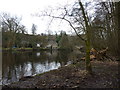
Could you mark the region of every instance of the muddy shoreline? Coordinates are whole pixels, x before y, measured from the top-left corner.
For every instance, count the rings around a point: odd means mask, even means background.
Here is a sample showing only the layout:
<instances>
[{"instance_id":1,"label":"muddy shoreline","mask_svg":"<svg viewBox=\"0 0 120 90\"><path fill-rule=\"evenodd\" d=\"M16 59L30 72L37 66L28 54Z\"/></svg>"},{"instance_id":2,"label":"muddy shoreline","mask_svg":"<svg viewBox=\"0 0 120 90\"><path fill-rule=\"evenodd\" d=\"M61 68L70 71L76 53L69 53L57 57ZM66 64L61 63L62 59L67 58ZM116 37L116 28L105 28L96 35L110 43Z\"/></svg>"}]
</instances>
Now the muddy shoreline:
<instances>
[{"instance_id":1,"label":"muddy shoreline","mask_svg":"<svg viewBox=\"0 0 120 90\"><path fill-rule=\"evenodd\" d=\"M118 62L116 61L91 61L93 70L93 75L88 74L85 70L85 62L79 62L75 64L73 64L66 66L62 67L58 69L43 73L44 74L40 74L33 77L27 77L22 79L18 82L13 83L9 85L3 86L3 90L7 89L8 90L14 88L33 88L43 89L43 88L47 89L60 88L119 88L119 81L118 76L119 78L118 67Z\"/></svg>"}]
</instances>

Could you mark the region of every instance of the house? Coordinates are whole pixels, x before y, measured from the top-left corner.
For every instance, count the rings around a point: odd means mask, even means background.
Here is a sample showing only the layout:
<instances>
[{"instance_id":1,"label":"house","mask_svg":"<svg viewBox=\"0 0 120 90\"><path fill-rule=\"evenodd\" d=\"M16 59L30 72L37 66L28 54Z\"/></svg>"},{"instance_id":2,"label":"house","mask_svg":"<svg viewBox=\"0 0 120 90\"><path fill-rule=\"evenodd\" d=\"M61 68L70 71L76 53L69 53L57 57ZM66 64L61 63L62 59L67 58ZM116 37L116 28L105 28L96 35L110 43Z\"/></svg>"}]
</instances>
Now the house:
<instances>
[{"instance_id":1,"label":"house","mask_svg":"<svg viewBox=\"0 0 120 90\"><path fill-rule=\"evenodd\" d=\"M49 37L48 35L48 45L46 45L46 48L50 48L55 49L57 48L56 37L54 35L50 35Z\"/></svg>"},{"instance_id":2,"label":"house","mask_svg":"<svg viewBox=\"0 0 120 90\"><path fill-rule=\"evenodd\" d=\"M40 44L37 43L37 47L40 47Z\"/></svg>"}]
</instances>

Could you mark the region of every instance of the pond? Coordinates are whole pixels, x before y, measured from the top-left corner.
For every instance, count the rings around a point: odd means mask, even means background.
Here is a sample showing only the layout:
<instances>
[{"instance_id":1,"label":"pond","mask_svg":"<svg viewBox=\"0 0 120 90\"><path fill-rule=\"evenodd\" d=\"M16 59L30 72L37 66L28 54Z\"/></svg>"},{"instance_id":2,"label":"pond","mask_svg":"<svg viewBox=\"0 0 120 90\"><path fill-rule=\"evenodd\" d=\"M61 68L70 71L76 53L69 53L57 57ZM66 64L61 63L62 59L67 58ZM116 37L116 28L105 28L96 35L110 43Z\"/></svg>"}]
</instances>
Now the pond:
<instances>
[{"instance_id":1,"label":"pond","mask_svg":"<svg viewBox=\"0 0 120 90\"><path fill-rule=\"evenodd\" d=\"M25 52L21 51L16 51L12 52L8 51L4 51L2 54L2 82L3 86L5 84L9 84L13 82L19 81L20 78L26 76L34 76L34 75L49 71L54 69L58 69L59 67L67 65L71 63L72 63L72 61L76 59L77 57L78 59L79 54L73 53L75 52L59 51L51 51L53 52L47 51L40 51L34 52L36 51L32 52L24 51Z\"/></svg>"}]
</instances>

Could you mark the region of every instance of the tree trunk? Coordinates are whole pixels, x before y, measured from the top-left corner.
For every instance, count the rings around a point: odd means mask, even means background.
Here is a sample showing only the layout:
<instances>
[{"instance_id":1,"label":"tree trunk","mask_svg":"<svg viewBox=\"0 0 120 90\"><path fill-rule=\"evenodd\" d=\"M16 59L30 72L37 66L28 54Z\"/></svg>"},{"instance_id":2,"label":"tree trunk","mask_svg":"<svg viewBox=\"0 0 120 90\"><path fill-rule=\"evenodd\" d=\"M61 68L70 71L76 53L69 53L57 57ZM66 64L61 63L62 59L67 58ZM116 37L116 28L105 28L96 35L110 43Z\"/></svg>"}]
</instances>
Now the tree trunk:
<instances>
[{"instance_id":1,"label":"tree trunk","mask_svg":"<svg viewBox=\"0 0 120 90\"><path fill-rule=\"evenodd\" d=\"M90 61L90 38L88 38L88 39L86 42L86 60L85 61L86 65L86 69L88 72L88 73L92 74L92 67ZM87 37L89 37L89 33L88 33Z\"/></svg>"},{"instance_id":2,"label":"tree trunk","mask_svg":"<svg viewBox=\"0 0 120 90\"><path fill-rule=\"evenodd\" d=\"M85 59L86 67L86 71L88 71L88 73L92 74L92 67L90 61L90 25L88 24L87 15L86 16L85 11L83 5L80 0L78 0L79 2L79 4L81 8L83 16L85 23L86 31L86 35L87 39L85 43L86 43L86 61Z\"/></svg>"}]
</instances>

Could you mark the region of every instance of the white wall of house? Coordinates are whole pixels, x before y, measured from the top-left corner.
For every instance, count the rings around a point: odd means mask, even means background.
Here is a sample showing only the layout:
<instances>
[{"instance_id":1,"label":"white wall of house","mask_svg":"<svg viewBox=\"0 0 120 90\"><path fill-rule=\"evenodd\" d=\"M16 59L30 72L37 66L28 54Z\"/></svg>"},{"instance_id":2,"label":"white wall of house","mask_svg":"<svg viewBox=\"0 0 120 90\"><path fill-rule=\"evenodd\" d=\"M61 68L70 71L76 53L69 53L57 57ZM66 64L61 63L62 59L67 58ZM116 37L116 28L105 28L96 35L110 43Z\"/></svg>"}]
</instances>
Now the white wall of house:
<instances>
[{"instance_id":1,"label":"white wall of house","mask_svg":"<svg viewBox=\"0 0 120 90\"><path fill-rule=\"evenodd\" d=\"M37 47L40 47L40 44L37 44Z\"/></svg>"}]
</instances>

